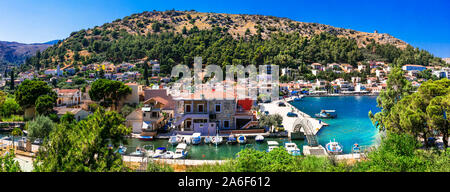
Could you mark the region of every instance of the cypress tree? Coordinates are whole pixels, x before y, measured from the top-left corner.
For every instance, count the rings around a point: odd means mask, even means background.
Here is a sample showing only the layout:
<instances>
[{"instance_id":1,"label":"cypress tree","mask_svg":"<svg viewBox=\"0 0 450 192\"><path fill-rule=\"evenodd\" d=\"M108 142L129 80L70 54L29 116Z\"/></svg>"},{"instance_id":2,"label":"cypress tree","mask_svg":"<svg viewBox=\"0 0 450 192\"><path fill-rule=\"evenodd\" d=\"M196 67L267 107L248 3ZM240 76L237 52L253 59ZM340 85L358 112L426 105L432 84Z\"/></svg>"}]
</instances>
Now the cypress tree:
<instances>
[{"instance_id":1,"label":"cypress tree","mask_svg":"<svg viewBox=\"0 0 450 192\"><path fill-rule=\"evenodd\" d=\"M14 70L11 70L10 73L11 80L10 83L10 90L14 90Z\"/></svg>"}]
</instances>

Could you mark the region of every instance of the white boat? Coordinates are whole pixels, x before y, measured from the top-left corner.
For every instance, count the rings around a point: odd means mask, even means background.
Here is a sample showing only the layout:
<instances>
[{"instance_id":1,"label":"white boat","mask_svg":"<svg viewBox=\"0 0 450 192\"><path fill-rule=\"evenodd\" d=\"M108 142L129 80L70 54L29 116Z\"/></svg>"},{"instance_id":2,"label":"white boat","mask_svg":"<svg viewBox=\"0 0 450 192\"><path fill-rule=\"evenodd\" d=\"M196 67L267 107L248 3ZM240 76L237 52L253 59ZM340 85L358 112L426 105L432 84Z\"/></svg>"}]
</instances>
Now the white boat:
<instances>
[{"instance_id":1,"label":"white boat","mask_svg":"<svg viewBox=\"0 0 450 192\"><path fill-rule=\"evenodd\" d=\"M300 149L299 149L295 143L285 143L285 147L288 153L295 156L301 155Z\"/></svg>"},{"instance_id":2,"label":"white boat","mask_svg":"<svg viewBox=\"0 0 450 192\"><path fill-rule=\"evenodd\" d=\"M163 154L161 154L160 158L165 159L172 159L174 155L174 152L170 151L168 151L164 152Z\"/></svg>"},{"instance_id":3,"label":"white boat","mask_svg":"<svg viewBox=\"0 0 450 192\"><path fill-rule=\"evenodd\" d=\"M152 156L152 158L160 158L163 154L164 153L166 152L166 148L164 147L161 147L157 148Z\"/></svg>"},{"instance_id":4,"label":"white boat","mask_svg":"<svg viewBox=\"0 0 450 192\"><path fill-rule=\"evenodd\" d=\"M137 147L135 152L130 153L131 156L143 156L144 154L141 149L140 147Z\"/></svg>"},{"instance_id":5,"label":"white boat","mask_svg":"<svg viewBox=\"0 0 450 192\"><path fill-rule=\"evenodd\" d=\"M263 142L264 140L264 136L260 135L258 135L255 137L255 141L258 142Z\"/></svg>"},{"instance_id":6,"label":"white boat","mask_svg":"<svg viewBox=\"0 0 450 192\"><path fill-rule=\"evenodd\" d=\"M150 157L152 157L155 152L154 147L153 145L145 145L144 144L143 149L145 156Z\"/></svg>"},{"instance_id":7,"label":"white boat","mask_svg":"<svg viewBox=\"0 0 450 192\"><path fill-rule=\"evenodd\" d=\"M223 137L222 137L217 134L216 136L212 137L212 138L211 142L216 145L222 144L223 142Z\"/></svg>"},{"instance_id":8,"label":"white boat","mask_svg":"<svg viewBox=\"0 0 450 192\"><path fill-rule=\"evenodd\" d=\"M275 141L267 141L268 147L267 152L269 152L275 149L275 148L279 148L279 143Z\"/></svg>"},{"instance_id":9,"label":"white boat","mask_svg":"<svg viewBox=\"0 0 450 192\"><path fill-rule=\"evenodd\" d=\"M182 142L183 141L183 137L179 135L174 136L176 135L172 136L171 135L168 142L173 145L176 145Z\"/></svg>"},{"instance_id":10,"label":"white boat","mask_svg":"<svg viewBox=\"0 0 450 192\"><path fill-rule=\"evenodd\" d=\"M211 136L207 136L206 138L205 136L204 143L206 144L210 144L212 141L212 137Z\"/></svg>"},{"instance_id":11,"label":"white boat","mask_svg":"<svg viewBox=\"0 0 450 192\"><path fill-rule=\"evenodd\" d=\"M333 141L329 140L331 141L327 144L326 145L326 149L328 153L336 155L337 154L341 154L343 151L343 147L337 142L335 140Z\"/></svg>"},{"instance_id":12,"label":"white boat","mask_svg":"<svg viewBox=\"0 0 450 192\"><path fill-rule=\"evenodd\" d=\"M187 158L188 152L186 151L187 145L183 143L177 145L174 155L173 156L174 160L175 159Z\"/></svg>"},{"instance_id":13,"label":"white boat","mask_svg":"<svg viewBox=\"0 0 450 192\"><path fill-rule=\"evenodd\" d=\"M201 143L201 133L194 133L191 138L191 144L196 145Z\"/></svg>"},{"instance_id":14,"label":"white boat","mask_svg":"<svg viewBox=\"0 0 450 192\"><path fill-rule=\"evenodd\" d=\"M235 144L237 141L236 137L233 135L229 135L229 137L227 139L227 144Z\"/></svg>"},{"instance_id":15,"label":"white boat","mask_svg":"<svg viewBox=\"0 0 450 192\"><path fill-rule=\"evenodd\" d=\"M247 141L246 137L242 135L240 135L237 140L238 143L241 144L245 144Z\"/></svg>"},{"instance_id":16,"label":"white boat","mask_svg":"<svg viewBox=\"0 0 450 192\"><path fill-rule=\"evenodd\" d=\"M193 143L192 142L192 137L190 136L184 136L183 139L184 143L189 144Z\"/></svg>"}]
</instances>

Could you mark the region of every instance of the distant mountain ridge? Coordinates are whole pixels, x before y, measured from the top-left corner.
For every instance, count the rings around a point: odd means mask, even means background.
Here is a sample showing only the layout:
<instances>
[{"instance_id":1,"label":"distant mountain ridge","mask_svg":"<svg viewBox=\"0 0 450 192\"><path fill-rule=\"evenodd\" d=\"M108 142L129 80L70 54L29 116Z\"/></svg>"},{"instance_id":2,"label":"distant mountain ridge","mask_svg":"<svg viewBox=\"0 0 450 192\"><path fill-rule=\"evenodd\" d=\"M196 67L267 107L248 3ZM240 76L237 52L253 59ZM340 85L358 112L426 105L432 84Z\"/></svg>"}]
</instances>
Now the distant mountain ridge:
<instances>
[{"instance_id":1,"label":"distant mountain ridge","mask_svg":"<svg viewBox=\"0 0 450 192\"><path fill-rule=\"evenodd\" d=\"M55 44L60 40L53 40L55 41L51 41L43 43L36 43L28 44L15 42L1 41L0 42L0 63L7 63L20 64L24 63L25 59L28 57L34 56L37 51L42 51Z\"/></svg>"}]
</instances>

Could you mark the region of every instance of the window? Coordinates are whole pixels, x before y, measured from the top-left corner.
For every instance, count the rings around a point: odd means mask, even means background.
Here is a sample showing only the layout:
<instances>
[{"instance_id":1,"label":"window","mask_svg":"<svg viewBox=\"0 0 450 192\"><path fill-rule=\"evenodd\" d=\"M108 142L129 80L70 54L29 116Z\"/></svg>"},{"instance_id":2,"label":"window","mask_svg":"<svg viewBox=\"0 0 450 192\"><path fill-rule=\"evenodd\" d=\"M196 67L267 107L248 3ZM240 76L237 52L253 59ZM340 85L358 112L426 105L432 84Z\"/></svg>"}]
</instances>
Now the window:
<instances>
[{"instance_id":1,"label":"window","mask_svg":"<svg viewBox=\"0 0 450 192\"><path fill-rule=\"evenodd\" d=\"M220 113L221 111L221 104L216 104L215 107L215 112Z\"/></svg>"},{"instance_id":2,"label":"window","mask_svg":"<svg viewBox=\"0 0 450 192\"><path fill-rule=\"evenodd\" d=\"M185 107L185 111L186 113L190 113L191 111L191 105L190 104L186 104Z\"/></svg>"},{"instance_id":3,"label":"window","mask_svg":"<svg viewBox=\"0 0 450 192\"><path fill-rule=\"evenodd\" d=\"M157 118L158 117L158 113L156 112L152 112L152 118Z\"/></svg>"},{"instance_id":4,"label":"window","mask_svg":"<svg viewBox=\"0 0 450 192\"><path fill-rule=\"evenodd\" d=\"M225 128L229 128L230 126L230 121L228 120L224 120L223 123L223 127Z\"/></svg>"},{"instance_id":5,"label":"window","mask_svg":"<svg viewBox=\"0 0 450 192\"><path fill-rule=\"evenodd\" d=\"M203 104L199 104L198 107L198 112L202 113L203 111L204 113L204 105Z\"/></svg>"}]
</instances>

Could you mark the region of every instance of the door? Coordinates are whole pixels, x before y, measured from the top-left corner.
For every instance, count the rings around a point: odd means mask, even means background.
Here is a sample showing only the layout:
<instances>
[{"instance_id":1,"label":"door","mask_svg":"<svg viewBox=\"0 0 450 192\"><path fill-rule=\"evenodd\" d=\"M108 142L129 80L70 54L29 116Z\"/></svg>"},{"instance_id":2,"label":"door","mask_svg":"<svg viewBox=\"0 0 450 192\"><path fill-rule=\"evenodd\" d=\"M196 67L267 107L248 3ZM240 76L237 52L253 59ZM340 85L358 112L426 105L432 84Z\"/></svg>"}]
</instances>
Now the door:
<instances>
[{"instance_id":1,"label":"door","mask_svg":"<svg viewBox=\"0 0 450 192\"><path fill-rule=\"evenodd\" d=\"M192 121L190 120L186 120L185 123L185 129L190 130L192 129Z\"/></svg>"}]
</instances>

